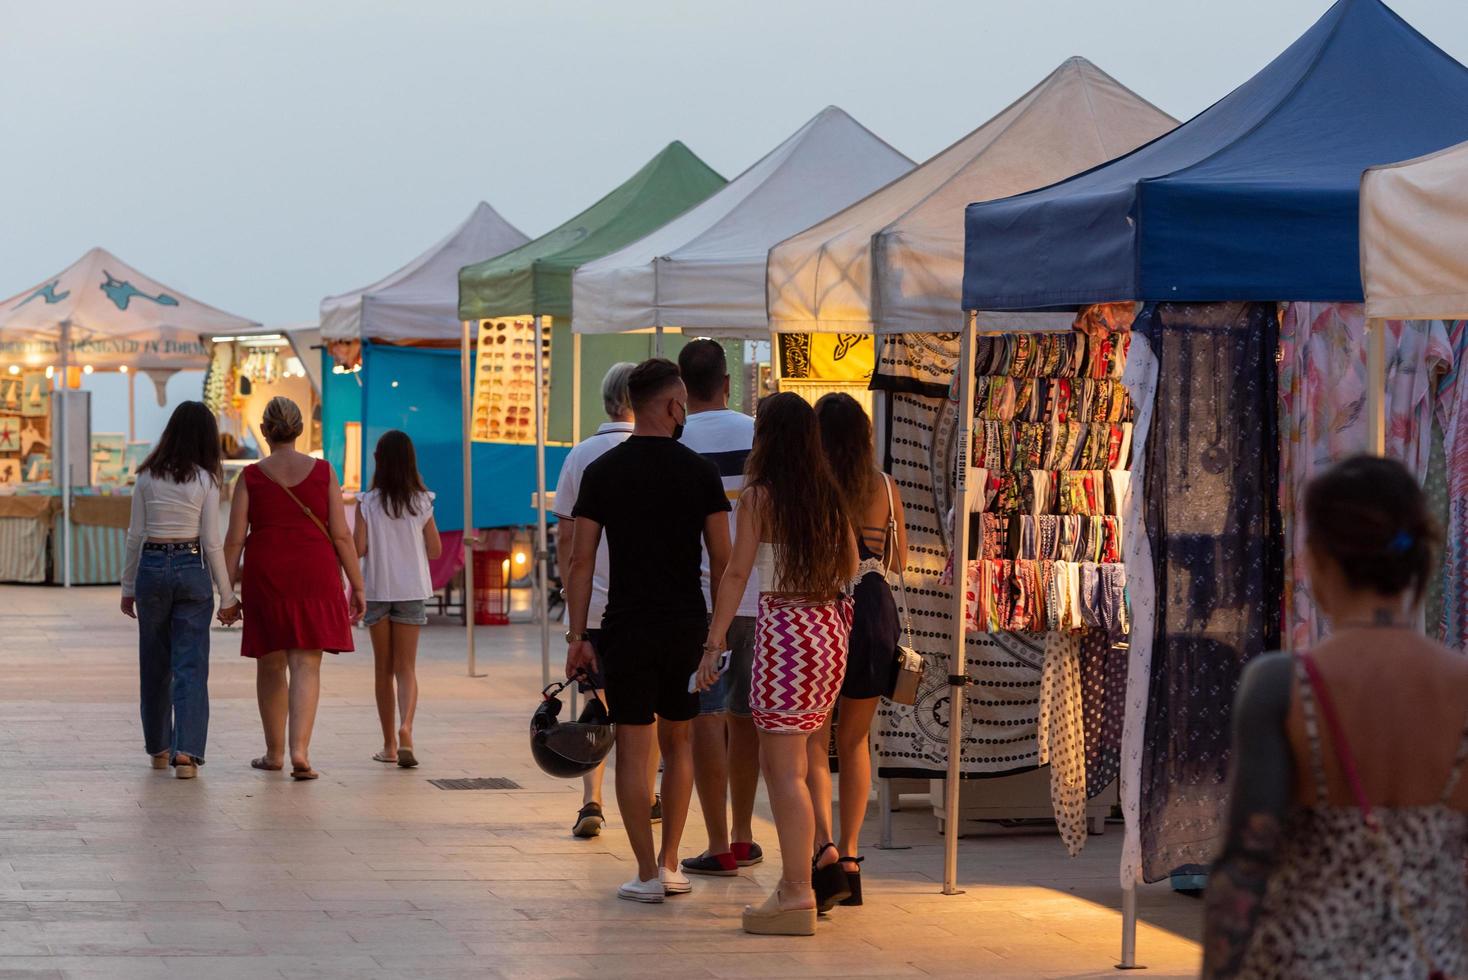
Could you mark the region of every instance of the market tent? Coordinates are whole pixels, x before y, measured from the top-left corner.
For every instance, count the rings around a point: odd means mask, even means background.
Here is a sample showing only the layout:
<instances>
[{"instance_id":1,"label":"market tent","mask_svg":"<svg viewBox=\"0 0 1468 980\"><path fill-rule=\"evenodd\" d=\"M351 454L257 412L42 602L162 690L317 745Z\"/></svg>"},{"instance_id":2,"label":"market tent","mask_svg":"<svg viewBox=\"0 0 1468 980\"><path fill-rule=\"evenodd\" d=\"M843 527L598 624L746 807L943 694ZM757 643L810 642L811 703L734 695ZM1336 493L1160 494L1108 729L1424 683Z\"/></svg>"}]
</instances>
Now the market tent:
<instances>
[{"instance_id":1,"label":"market tent","mask_svg":"<svg viewBox=\"0 0 1468 980\"><path fill-rule=\"evenodd\" d=\"M372 284L351 292L323 299L320 306L321 335L328 340L352 340L370 338L381 340L458 340L461 329L457 308L458 273L461 268L502 254L527 242L528 237L504 219L488 204L482 201L452 233L400 269Z\"/></svg>"},{"instance_id":2,"label":"market tent","mask_svg":"<svg viewBox=\"0 0 1468 980\"><path fill-rule=\"evenodd\" d=\"M1442 148L1468 138L1468 70L1437 48L1378 0L1338 0L1314 26L1250 80L1188 122L1119 160L1040 191L967 208L963 307L984 310L1030 309L1112 301L1362 301L1358 249L1359 176L1365 168Z\"/></svg>"},{"instance_id":3,"label":"market tent","mask_svg":"<svg viewBox=\"0 0 1468 980\"><path fill-rule=\"evenodd\" d=\"M696 204L724 185L726 181L680 142L676 140L645 164L639 171L590 207L549 232L505 254L462 269L459 275L459 319L468 320L521 315L548 315L558 318L570 318L572 305L571 276L577 267L631 243Z\"/></svg>"},{"instance_id":4,"label":"market tent","mask_svg":"<svg viewBox=\"0 0 1468 980\"><path fill-rule=\"evenodd\" d=\"M768 295L770 326L776 331L889 332L958 331L962 325L960 298L964 248L962 209L968 202L1000 198L1050 184L1126 152L1174 127L1177 122L1083 58L1073 56L1005 110L916 169L832 217L776 245L768 255Z\"/></svg>"},{"instance_id":5,"label":"market tent","mask_svg":"<svg viewBox=\"0 0 1468 980\"><path fill-rule=\"evenodd\" d=\"M1367 316L1374 318L1419 319L1468 317L1468 142L1419 158L1366 170L1361 181L1361 268Z\"/></svg>"},{"instance_id":6,"label":"market tent","mask_svg":"<svg viewBox=\"0 0 1468 980\"><path fill-rule=\"evenodd\" d=\"M208 306L146 276L102 248L93 248L62 272L0 303L0 358L39 365L56 363L159 372L207 368L209 357L200 335L234 334L258 328L257 323Z\"/></svg>"},{"instance_id":7,"label":"market tent","mask_svg":"<svg viewBox=\"0 0 1468 980\"><path fill-rule=\"evenodd\" d=\"M579 333L606 333L665 327L767 332L765 265L770 246L912 169L912 162L835 106L827 107L716 194L635 243L579 269L574 278L573 329Z\"/></svg>"}]
</instances>

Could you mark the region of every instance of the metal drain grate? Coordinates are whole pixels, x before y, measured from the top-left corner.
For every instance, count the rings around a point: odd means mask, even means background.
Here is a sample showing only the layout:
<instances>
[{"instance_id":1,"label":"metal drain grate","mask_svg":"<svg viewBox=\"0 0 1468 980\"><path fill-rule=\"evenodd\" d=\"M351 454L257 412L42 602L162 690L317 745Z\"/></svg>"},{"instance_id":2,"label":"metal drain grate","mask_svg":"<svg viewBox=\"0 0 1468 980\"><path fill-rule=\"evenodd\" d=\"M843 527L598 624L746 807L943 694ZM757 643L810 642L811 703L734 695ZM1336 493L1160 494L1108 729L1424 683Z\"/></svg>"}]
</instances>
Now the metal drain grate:
<instances>
[{"instance_id":1,"label":"metal drain grate","mask_svg":"<svg viewBox=\"0 0 1468 980\"><path fill-rule=\"evenodd\" d=\"M513 780L503 777L478 777L476 778L430 779L429 783L442 790L511 790L523 788Z\"/></svg>"}]
</instances>

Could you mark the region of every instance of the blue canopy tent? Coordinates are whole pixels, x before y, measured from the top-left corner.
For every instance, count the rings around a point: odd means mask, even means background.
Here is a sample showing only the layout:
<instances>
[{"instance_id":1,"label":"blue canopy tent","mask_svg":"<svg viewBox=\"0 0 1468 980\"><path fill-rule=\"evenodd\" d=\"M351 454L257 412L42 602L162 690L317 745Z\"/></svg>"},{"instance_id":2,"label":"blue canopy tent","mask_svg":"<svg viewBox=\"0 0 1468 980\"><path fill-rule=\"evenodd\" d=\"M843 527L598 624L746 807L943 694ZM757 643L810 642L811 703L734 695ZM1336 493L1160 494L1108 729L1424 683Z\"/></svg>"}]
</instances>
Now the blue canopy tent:
<instances>
[{"instance_id":1,"label":"blue canopy tent","mask_svg":"<svg viewBox=\"0 0 1468 980\"><path fill-rule=\"evenodd\" d=\"M1255 76L1193 119L1127 155L1037 192L967 206L963 308L990 311L1054 308L1113 301L1362 301L1358 240L1358 199L1361 174L1367 167L1419 155L1468 139L1468 70L1434 45L1378 0L1338 0L1314 26Z\"/></svg>"},{"instance_id":2,"label":"blue canopy tent","mask_svg":"<svg viewBox=\"0 0 1468 980\"><path fill-rule=\"evenodd\" d=\"M1197 303L1302 301L1362 302L1358 236L1359 186L1364 169L1468 140L1468 69L1440 50L1378 0L1339 0L1300 38L1251 79L1185 124L1118 159L1041 190L966 207L963 307L970 311L959 361L970 364L978 311L1065 310L1105 302ZM1382 447L1383 332L1372 326L1369 330L1370 414ZM1134 966L1135 900L1133 866L1123 857L1123 966ZM967 490L968 431L959 426L959 494ZM961 373L959 412L973 414L972 372ZM967 540L967 505L958 503L955 540ZM949 674L962 676L966 662L960 634Z\"/></svg>"}]
</instances>

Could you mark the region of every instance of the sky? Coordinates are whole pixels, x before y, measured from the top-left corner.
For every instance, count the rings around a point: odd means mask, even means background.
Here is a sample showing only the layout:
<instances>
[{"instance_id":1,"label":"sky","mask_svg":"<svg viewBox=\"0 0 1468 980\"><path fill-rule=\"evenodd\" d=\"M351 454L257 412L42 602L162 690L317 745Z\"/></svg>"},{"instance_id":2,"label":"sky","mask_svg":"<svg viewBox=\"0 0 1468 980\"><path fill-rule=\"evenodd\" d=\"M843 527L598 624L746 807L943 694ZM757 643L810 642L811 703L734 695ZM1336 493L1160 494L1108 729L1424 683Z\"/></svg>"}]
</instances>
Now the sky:
<instances>
[{"instance_id":1,"label":"sky","mask_svg":"<svg viewBox=\"0 0 1468 980\"><path fill-rule=\"evenodd\" d=\"M349 0L129 0L0 0L0 118L8 131L0 192L0 295L14 294L67 266L94 244L104 246L146 273L205 302L274 326L315 320L320 299L379 279L448 233L483 198L528 235L539 235L593 202L673 139L680 139L721 173L732 178L827 104L837 104L915 161L924 159L992 116L1071 55L1081 54L1175 117L1186 119L1228 92L1273 58L1328 8L1326 0L740 0L532 0ZM1468 61L1468 4L1457 0L1395 0L1391 7L1457 59Z\"/></svg>"}]
</instances>

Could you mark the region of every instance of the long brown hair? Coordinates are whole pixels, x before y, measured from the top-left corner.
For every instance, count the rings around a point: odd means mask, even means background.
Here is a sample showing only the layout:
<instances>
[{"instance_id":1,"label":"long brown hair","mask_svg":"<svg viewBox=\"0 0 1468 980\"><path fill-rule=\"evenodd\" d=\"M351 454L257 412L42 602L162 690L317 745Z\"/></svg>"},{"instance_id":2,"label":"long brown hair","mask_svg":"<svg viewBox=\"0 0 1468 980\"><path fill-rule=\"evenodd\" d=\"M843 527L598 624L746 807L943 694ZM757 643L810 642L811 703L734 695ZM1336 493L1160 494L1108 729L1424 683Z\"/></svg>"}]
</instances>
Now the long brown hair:
<instances>
[{"instance_id":1,"label":"long brown hair","mask_svg":"<svg viewBox=\"0 0 1468 980\"><path fill-rule=\"evenodd\" d=\"M865 410L852 396L843 392L832 392L821 397L815 405L822 445L836 483L846 502L847 515L854 528L860 528L863 514L871 497L882 488L881 474L874 460L872 427Z\"/></svg>"},{"instance_id":2,"label":"long brown hair","mask_svg":"<svg viewBox=\"0 0 1468 980\"><path fill-rule=\"evenodd\" d=\"M381 495L384 510L393 518L400 518L405 513L416 517L421 500L420 494L427 493L416 463L416 452L410 437L406 433L394 429L386 432L380 437L374 451L374 470L370 488Z\"/></svg>"},{"instance_id":3,"label":"long brown hair","mask_svg":"<svg viewBox=\"0 0 1468 980\"><path fill-rule=\"evenodd\" d=\"M753 444L745 469L746 487L761 489L764 495L763 517L768 521L770 539L777 548L780 580L786 590L813 598L828 599L844 588L855 564L850 529L842 497L821 446L820 433L814 410L802 397L789 391L766 396L758 406Z\"/></svg>"},{"instance_id":4,"label":"long brown hair","mask_svg":"<svg viewBox=\"0 0 1468 980\"><path fill-rule=\"evenodd\" d=\"M138 472L180 484L193 482L201 469L213 479L217 487L223 484L220 439L214 414L201 401L184 401L174 410L157 444L138 467Z\"/></svg>"}]
</instances>

